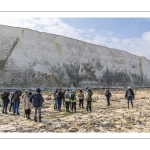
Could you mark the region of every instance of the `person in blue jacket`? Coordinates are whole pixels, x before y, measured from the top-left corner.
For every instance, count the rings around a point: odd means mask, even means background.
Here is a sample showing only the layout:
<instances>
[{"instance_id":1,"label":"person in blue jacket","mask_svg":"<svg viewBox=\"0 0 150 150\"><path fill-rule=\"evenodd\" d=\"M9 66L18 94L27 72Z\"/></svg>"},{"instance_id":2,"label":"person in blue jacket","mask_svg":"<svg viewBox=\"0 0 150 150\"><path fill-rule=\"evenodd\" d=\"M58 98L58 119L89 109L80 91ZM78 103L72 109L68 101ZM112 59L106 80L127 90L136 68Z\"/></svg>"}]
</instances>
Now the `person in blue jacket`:
<instances>
[{"instance_id":1,"label":"person in blue jacket","mask_svg":"<svg viewBox=\"0 0 150 150\"><path fill-rule=\"evenodd\" d=\"M37 88L35 93L29 98L29 101L33 104L34 110L34 121L37 122L37 110L38 112L39 118L39 122L41 122L41 110L42 104L44 101L44 100L41 93L41 89L39 88Z\"/></svg>"}]
</instances>

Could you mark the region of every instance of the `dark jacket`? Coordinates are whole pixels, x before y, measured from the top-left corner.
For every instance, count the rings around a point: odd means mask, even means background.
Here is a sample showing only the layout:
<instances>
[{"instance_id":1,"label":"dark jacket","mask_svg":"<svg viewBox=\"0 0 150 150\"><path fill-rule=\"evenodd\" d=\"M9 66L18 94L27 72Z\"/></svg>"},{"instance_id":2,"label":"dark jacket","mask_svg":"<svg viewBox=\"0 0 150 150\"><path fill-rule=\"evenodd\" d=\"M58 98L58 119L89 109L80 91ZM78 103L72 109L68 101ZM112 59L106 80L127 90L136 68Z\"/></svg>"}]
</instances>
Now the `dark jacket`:
<instances>
[{"instance_id":1,"label":"dark jacket","mask_svg":"<svg viewBox=\"0 0 150 150\"><path fill-rule=\"evenodd\" d=\"M127 89L126 94L125 92L125 97L126 99L130 98L134 98L134 93L132 89ZM131 93L131 96L129 96L129 93Z\"/></svg>"},{"instance_id":2,"label":"dark jacket","mask_svg":"<svg viewBox=\"0 0 150 150\"><path fill-rule=\"evenodd\" d=\"M44 102L44 100L41 94L37 92L33 94L29 99L30 102L33 103L33 107L41 107L43 102Z\"/></svg>"},{"instance_id":3,"label":"dark jacket","mask_svg":"<svg viewBox=\"0 0 150 150\"><path fill-rule=\"evenodd\" d=\"M106 90L105 95L106 97L110 98L111 96L111 94L109 90Z\"/></svg>"},{"instance_id":4,"label":"dark jacket","mask_svg":"<svg viewBox=\"0 0 150 150\"><path fill-rule=\"evenodd\" d=\"M7 92L2 95L4 96L3 103L9 103L10 102L9 97L10 93L8 92Z\"/></svg>"},{"instance_id":5,"label":"dark jacket","mask_svg":"<svg viewBox=\"0 0 150 150\"><path fill-rule=\"evenodd\" d=\"M11 102L17 101L20 102L20 97L22 94L22 92L20 91L15 91L15 93L13 93L12 97L11 98ZM17 94L18 95L17 98L18 96L17 100L14 99L14 95Z\"/></svg>"}]
</instances>

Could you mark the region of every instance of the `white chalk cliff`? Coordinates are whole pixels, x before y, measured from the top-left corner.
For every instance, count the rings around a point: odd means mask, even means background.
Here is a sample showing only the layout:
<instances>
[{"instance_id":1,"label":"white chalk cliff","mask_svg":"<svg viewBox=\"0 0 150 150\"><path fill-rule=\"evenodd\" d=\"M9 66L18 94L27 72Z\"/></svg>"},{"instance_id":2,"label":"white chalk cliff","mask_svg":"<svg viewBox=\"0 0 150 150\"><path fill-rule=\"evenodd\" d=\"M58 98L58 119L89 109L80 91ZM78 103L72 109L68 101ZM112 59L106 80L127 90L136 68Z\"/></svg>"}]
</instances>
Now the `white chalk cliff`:
<instances>
[{"instance_id":1,"label":"white chalk cliff","mask_svg":"<svg viewBox=\"0 0 150 150\"><path fill-rule=\"evenodd\" d=\"M102 46L96 45L54 34L40 32L28 29L0 25L0 88L24 88L39 87L43 88L52 87L87 87L85 86L94 87L116 87L132 85L133 86L150 86L150 61L144 57L139 57L124 51L109 48Z\"/></svg>"}]
</instances>

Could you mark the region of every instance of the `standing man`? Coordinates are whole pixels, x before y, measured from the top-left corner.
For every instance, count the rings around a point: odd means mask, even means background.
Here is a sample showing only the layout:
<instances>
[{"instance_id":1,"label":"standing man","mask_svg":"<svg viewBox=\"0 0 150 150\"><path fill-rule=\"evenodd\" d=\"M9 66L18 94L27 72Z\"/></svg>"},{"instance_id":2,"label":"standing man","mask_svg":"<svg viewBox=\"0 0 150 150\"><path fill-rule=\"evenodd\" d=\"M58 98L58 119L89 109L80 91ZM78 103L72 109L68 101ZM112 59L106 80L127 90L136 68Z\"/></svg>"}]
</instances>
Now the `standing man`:
<instances>
[{"instance_id":1,"label":"standing man","mask_svg":"<svg viewBox=\"0 0 150 150\"><path fill-rule=\"evenodd\" d=\"M126 89L125 97L128 101L128 110L129 108L129 103L130 101L133 109L133 101L132 101L135 97L134 98L134 93L130 86L129 86L127 90Z\"/></svg>"},{"instance_id":2,"label":"standing man","mask_svg":"<svg viewBox=\"0 0 150 150\"><path fill-rule=\"evenodd\" d=\"M57 95L58 105L58 111L61 111L62 99L62 92L60 88Z\"/></svg>"},{"instance_id":3,"label":"standing man","mask_svg":"<svg viewBox=\"0 0 150 150\"><path fill-rule=\"evenodd\" d=\"M16 115L20 115L19 112L19 108L20 100L21 92L18 91L20 90L15 90L15 91L11 98L11 103L13 103L13 115L18 114Z\"/></svg>"},{"instance_id":4,"label":"standing man","mask_svg":"<svg viewBox=\"0 0 150 150\"><path fill-rule=\"evenodd\" d=\"M112 95L109 90L110 89L105 89L105 94L107 102L107 106L110 106L110 98Z\"/></svg>"},{"instance_id":5,"label":"standing man","mask_svg":"<svg viewBox=\"0 0 150 150\"><path fill-rule=\"evenodd\" d=\"M41 94L41 89L39 88L37 88L35 93L29 98L29 101L33 104L34 110L35 111L34 114L34 121L37 122L37 112L38 110L39 118L39 122L41 122L41 110L42 104L44 101L44 100Z\"/></svg>"},{"instance_id":6,"label":"standing man","mask_svg":"<svg viewBox=\"0 0 150 150\"><path fill-rule=\"evenodd\" d=\"M2 113L8 114L7 113L7 109L9 101L9 92L5 90L5 92L4 90L2 95L1 93L1 98L3 102L3 106Z\"/></svg>"},{"instance_id":7,"label":"standing man","mask_svg":"<svg viewBox=\"0 0 150 150\"><path fill-rule=\"evenodd\" d=\"M88 110L92 111L91 107L92 99L93 91L92 93L91 89L88 88L86 94L87 105L86 108L88 112Z\"/></svg>"}]
</instances>

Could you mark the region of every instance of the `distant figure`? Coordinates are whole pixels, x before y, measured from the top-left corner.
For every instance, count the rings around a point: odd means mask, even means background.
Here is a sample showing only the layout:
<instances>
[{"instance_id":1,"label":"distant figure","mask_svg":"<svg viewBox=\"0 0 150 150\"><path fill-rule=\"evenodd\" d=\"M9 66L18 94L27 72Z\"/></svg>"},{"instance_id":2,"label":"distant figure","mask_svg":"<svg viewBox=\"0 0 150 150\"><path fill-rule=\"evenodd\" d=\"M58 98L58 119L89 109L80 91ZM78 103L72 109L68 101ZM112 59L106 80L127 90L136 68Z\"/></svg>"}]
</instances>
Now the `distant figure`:
<instances>
[{"instance_id":1,"label":"distant figure","mask_svg":"<svg viewBox=\"0 0 150 150\"><path fill-rule=\"evenodd\" d=\"M10 102L9 111L10 112L11 112L13 104L13 102ZM14 92L11 91L9 97L10 101L12 97L14 93Z\"/></svg>"},{"instance_id":2,"label":"distant figure","mask_svg":"<svg viewBox=\"0 0 150 150\"><path fill-rule=\"evenodd\" d=\"M129 103L130 101L133 109L133 101L132 101L135 97L134 98L134 93L130 86L129 86L125 94L125 97L128 101L128 110L129 108Z\"/></svg>"},{"instance_id":3,"label":"distant figure","mask_svg":"<svg viewBox=\"0 0 150 150\"><path fill-rule=\"evenodd\" d=\"M60 88L57 93L58 106L58 111L61 111L62 99L62 90Z\"/></svg>"},{"instance_id":4,"label":"distant figure","mask_svg":"<svg viewBox=\"0 0 150 150\"><path fill-rule=\"evenodd\" d=\"M91 104L92 102L92 98L93 92L91 90L91 89L88 88L86 92L86 93L87 107L86 105L87 112L88 110L92 111L91 106L92 108Z\"/></svg>"},{"instance_id":5,"label":"distant figure","mask_svg":"<svg viewBox=\"0 0 150 150\"><path fill-rule=\"evenodd\" d=\"M57 95L58 91L58 89L56 89L53 95L54 99L54 109L57 109L58 103Z\"/></svg>"},{"instance_id":6,"label":"distant figure","mask_svg":"<svg viewBox=\"0 0 150 150\"><path fill-rule=\"evenodd\" d=\"M65 101L66 105L65 103L66 107L66 112L70 112L69 109L70 104L71 96L69 92L69 89L68 89L65 94Z\"/></svg>"},{"instance_id":7,"label":"distant figure","mask_svg":"<svg viewBox=\"0 0 150 150\"><path fill-rule=\"evenodd\" d=\"M20 97L22 93L20 90L15 90L15 91L11 98L11 104L13 101L13 115L16 115L14 114L19 115L20 115L19 112L19 111Z\"/></svg>"},{"instance_id":8,"label":"distant figure","mask_svg":"<svg viewBox=\"0 0 150 150\"><path fill-rule=\"evenodd\" d=\"M26 89L25 94L23 97L23 104L26 118L29 119L30 119L31 109L32 105L31 107L31 102L29 100L30 96L31 98L32 93L27 91Z\"/></svg>"},{"instance_id":9,"label":"distant figure","mask_svg":"<svg viewBox=\"0 0 150 150\"><path fill-rule=\"evenodd\" d=\"M63 90L62 91L62 98L63 106L65 106L65 92L67 91Z\"/></svg>"},{"instance_id":10,"label":"distant figure","mask_svg":"<svg viewBox=\"0 0 150 150\"><path fill-rule=\"evenodd\" d=\"M37 110L38 112L39 118L39 122L41 122L41 110L42 104L44 101L44 100L41 93L41 89L39 88L37 88L35 93L29 98L29 101L33 104L34 110L34 121L37 122Z\"/></svg>"},{"instance_id":11,"label":"distant figure","mask_svg":"<svg viewBox=\"0 0 150 150\"><path fill-rule=\"evenodd\" d=\"M77 101L76 97L76 93L74 89L71 95L71 109L73 113L73 109L75 113L76 111L76 103Z\"/></svg>"},{"instance_id":12,"label":"distant figure","mask_svg":"<svg viewBox=\"0 0 150 150\"><path fill-rule=\"evenodd\" d=\"M10 100L9 99L9 92L5 90L4 90L2 95L1 93L1 98L3 102L3 106L2 113L3 113L7 114L7 110L8 104Z\"/></svg>"},{"instance_id":13,"label":"distant figure","mask_svg":"<svg viewBox=\"0 0 150 150\"><path fill-rule=\"evenodd\" d=\"M107 102L107 106L110 106L110 98L112 95L110 91L108 90L110 89L105 89L105 94Z\"/></svg>"},{"instance_id":14,"label":"distant figure","mask_svg":"<svg viewBox=\"0 0 150 150\"><path fill-rule=\"evenodd\" d=\"M79 101L79 105L80 109L82 104L82 108L84 108L83 103L84 99L84 95L82 90L80 90L78 94Z\"/></svg>"}]
</instances>

